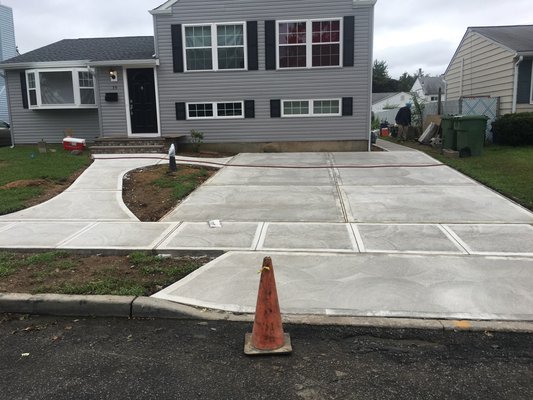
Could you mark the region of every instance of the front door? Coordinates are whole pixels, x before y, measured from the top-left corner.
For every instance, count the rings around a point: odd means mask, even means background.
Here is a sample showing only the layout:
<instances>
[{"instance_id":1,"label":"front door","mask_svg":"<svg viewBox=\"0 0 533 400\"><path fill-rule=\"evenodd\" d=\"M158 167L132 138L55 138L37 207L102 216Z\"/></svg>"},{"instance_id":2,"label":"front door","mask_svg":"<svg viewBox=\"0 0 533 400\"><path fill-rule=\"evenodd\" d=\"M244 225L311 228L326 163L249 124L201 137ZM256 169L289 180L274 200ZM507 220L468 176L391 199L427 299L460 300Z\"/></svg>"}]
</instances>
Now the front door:
<instances>
[{"instance_id":1,"label":"front door","mask_svg":"<svg viewBox=\"0 0 533 400\"><path fill-rule=\"evenodd\" d=\"M158 133L157 113L157 109L155 89L154 70L151 68L138 68L134 69L127 69L128 79L129 104L131 124L131 130L132 134L151 134Z\"/></svg>"}]
</instances>

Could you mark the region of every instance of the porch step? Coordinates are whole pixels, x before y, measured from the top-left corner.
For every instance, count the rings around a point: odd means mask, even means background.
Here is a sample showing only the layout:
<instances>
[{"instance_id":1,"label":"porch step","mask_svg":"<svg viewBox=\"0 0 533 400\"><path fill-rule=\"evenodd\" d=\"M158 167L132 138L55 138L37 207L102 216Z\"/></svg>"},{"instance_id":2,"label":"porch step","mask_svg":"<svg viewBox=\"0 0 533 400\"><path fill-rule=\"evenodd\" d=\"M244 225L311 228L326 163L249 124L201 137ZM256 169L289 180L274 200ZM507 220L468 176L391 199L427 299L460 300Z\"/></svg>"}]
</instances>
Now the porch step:
<instances>
[{"instance_id":1,"label":"porch step","mask_svg":"<svg viewBox=\"0 0 533 400\"><path fill-rule=\"evenodd\" d=\"M94 154L129 154L133 153L142 154L147 153L151 154L156 153L165 153L167 152L165 139L161 138L148 138L144 139L140 138L97 138L94 143L90 148L90 151Z\"/></svg>"},{"instance_id":2,"label":"porch step","mask_svg":"<svg viewBox=\"0 0 533 400\"><path fill-rule=\"evenodd\" d=\"M90 149L91 153L96 154L141 154L150 153L148 154L157 153L165 153L165 146L149 145L144 146L91 146Z\"/></svg>"}]
</instances>

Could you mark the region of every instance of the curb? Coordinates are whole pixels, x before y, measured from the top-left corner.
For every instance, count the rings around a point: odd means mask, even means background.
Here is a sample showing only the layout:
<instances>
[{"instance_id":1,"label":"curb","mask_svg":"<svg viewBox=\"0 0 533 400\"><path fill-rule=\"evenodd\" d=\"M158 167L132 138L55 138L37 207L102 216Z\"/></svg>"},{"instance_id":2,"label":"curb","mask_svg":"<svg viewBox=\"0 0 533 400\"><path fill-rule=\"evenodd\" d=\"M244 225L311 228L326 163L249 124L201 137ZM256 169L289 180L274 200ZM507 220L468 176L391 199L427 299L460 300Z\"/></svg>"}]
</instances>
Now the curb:
<instances>
[{"instance_id":1,"label":"curb","mask_svg":"<svg viewBox=\"0 0 533 400\"><path fill-rule=\"evenodd\" d=\"M204 309L150 297L94 295L28 294L14 293L0 293L0 313L47 315L63 317L103 317L193 320L202 320L240 322L253 322L254 314L241 314L209 309ZM351 326L365 328L394 329L409 329L482 332L487 331L515 333L533 333L533 322L523 321L507 321L493 320L487 321L459 320L367 317L283 314L283 322L287 324L325 326Z\"/></svg>"}]
</instances>

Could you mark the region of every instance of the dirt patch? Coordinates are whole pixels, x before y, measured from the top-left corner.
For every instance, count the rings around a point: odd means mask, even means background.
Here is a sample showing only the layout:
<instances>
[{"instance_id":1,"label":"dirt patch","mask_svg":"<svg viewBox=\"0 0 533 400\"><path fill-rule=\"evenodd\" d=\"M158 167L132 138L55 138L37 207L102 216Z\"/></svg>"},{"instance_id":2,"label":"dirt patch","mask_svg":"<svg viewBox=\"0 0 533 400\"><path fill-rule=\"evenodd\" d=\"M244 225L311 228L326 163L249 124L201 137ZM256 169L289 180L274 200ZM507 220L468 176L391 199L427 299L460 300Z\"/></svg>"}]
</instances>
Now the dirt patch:
<instances>
[{"instance_id":1,"label":"dirt patch","mask_svg":"<svg viewBox=\"0 0 533 400\"><path fill-rule=\"evenodd\" d=\"M210 168L191 166L178 166L177 172L170 172L167 164L140 168L129 172L124 176L123 183L123 200L126 205L137 217L140 221L147 222L159 221L163 217L171 210L178 205L180 201L196 188L212 176L218 170Z\"/></svg>"},{"instance_id":2,"label":"dirt patch","mask_svg":"<svg viewBox=\"0 0 533 400\"><path fill-rule=\"evenodd\" d=\"M34 254L30 253L0 253L0 292L27 293L101 294L134 295L150 295L175 282L210 261L212 257L191 257L163 258L143 253L133 253L128 256L105 256L93 255L89 256L72 254L61 252L54 252Z\"/></svg>"},{"instance_id":3,"label":"dirt patch","mask_svg":"<svg viewBox=\"0 0 533 400\"><path fill-rule=\"evenodd\" d=\"M19 180L11 182L8 183L2 186L0 186L0 189L11 189L15 188L36 187L42 187L47 185L51 182L49 182L43 179L36 179L34 180Z\"/></svg>"},{"instance_id":4,"label":"dirt patch","mask_svg":"<svg viewBox=\"0 0 533 400\"><path fill-rule=\"evenodd\" d=\"M85 170L88 166L73 174L63 181L59 182L45 179L24 180L20 180L8 183L0 188L3 189L22 188L27 187L37 187L43 190L41 194L28 200L24 204L26 208L28 208L42 203L55 197L70 187L74 182Z\"/></svg>"}]
</instances>

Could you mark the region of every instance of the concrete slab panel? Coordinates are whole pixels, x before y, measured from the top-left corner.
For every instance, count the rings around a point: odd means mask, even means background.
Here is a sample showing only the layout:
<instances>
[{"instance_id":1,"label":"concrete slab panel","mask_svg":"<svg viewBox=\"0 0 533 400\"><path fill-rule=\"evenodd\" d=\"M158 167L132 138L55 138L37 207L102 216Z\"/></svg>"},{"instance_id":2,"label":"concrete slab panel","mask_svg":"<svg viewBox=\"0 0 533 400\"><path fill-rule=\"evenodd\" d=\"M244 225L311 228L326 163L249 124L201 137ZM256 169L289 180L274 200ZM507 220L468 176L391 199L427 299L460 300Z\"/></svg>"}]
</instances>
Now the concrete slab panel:
<instances>
[{"instance_id":1,"label":"concrete slab panel","mask_svg":"<svg viewBox=\"0 0 533 400\"><path fill-rule=\"evenodd\" d=\"M254 168L232 167L227 167L220 171L211 179L206 183L209 185L251 185L282 186L311 186L334 185L334 180L331 175L331 169L291 169L269 168Z\"/></svg>"},{"instance_id":2,"label":"concrete slab panel","mask_svg":"<svg viewBox=\"0 0 533 400\"><path fill-rule=\"evenodd\" d=\"M151 249L164 239L175 226L175 224L165 223L133 222L128 223L118 222L107 223L104 222L96 224L90 229L83 232L79 235L62 244L61 248L72 249Z\"/></svg>"},{"instance_id":3,"label":"concrete slab panel","mask_svg":"<svg viewBox=\"0 0 533 400\"><path fill-rule=\"evenodd\" d=\"M533 223L533 214L492 191L480 185L463 186L345 186L341 187L350 222L371 222L438 223Z\"/></svg>"},{"instance_id":4,"label":"concrete slab panel","mask_svg":"<svg viewBox=\"0 0 533 400\"><path fill-rule=\"evenodd\" d=\"M256 242L259 236L261 224L257 223L245 223L223 222L221 228L210 228L207 222L201 223L184 223L166 240L157 248L161 250L188 249L219 249L223 250L230 249L238 249L253 250Z\"/></svg>"},{"instance_id":5,"label":"concrete slab panel","mask_svg":"<svg viewBox=\"0 0 533 400\"><path fill-rule=\"evenodd\" d=\"M370 252L413 252L446 253L465 254L464 249L463 251L436 225L414 225L404 224L400 225L364 224L354 224L354 228L358 230L363 242L364 250Z\"/></svg>"},{"instance_id":6,"label":"concrete slab panel","mask_svg":"<svg viewBox=\"0 0 533 400\"><path fill-rule=\"evenodd\" d=\"M25 248L29 249L36 248L55 248L62 242L72 236L91 225L86 222L75 222L49 221L47 222L21 222L14 224L9 228L1 232L0 237L0 247L5 248Z\"/></svg>"},{"instance_id":7,"label":"concrete slab panel","mask_svg":"<svg viewBox=\"0 0 533 400\"><path fill-rule=\"evenodd\" d=\"M259 278L257 272L265 255L272 256L276 277L279 299L282 312L301 313L318 313L336 315L487 319L520 320L533 320L533 270L530 258L504 258L465 256L380 255L374 254L340 255L243 252L230 252L196 271L184 279L158 293L153 297L199 306L238 312L254 312Z\"/></svg>"},{"instance_id":8,"label":"concrete slab panel","mask_svg":"<svg viewBox=\"0 0 533 400\"><path fill-rule=\"evenodd\" d=\"M351 252L357 252L358 248L354 237L349 225L345 224L299 223L283 224L285 223L270 223L265 226L265 235L258 248L260 250L305 250L328 251Z\"/></svg>"},{"instance_id":9,"label":"concrete slab panel","mask_svg":"<svg viewBox=\"0 0 533 400\"><path fill-rule=\"evenodd\" d=\"M378 185L464 185L475 184L472 180L452 169L446 166L438 166L436 167L430 167L402 168L398 167L390 168L386 167L366 169L338 169L339 180L339 184L344 185L365 185L369 186Z\"/></svg>"},{"instance_id":10,"label":"concrete slab panel","mask_svg":"<svg viewBox=\"0 0 533 400\"><path fill-rule=\"evenodd\" d=\"M115 171L100 167L86 170L83 175L78 178L67 190L69 192L82 190L87 191L114 190L120 190L122 187L122 175L128 171L121 168Z\"/></svg>"},{"instance_id":11,"label":"concrete slab panel","mask_svg":"<svg viewBox=\"0 0 533 400\"><path fill-rule=\"evenodd\" d=\"M0 222L0 232L4 231L5 230L14 224L11 222Z\"/></svg>"},{"instance_id":12,"label":"concrete slab panel","mask_svg":"<svg viewBox=\"0 0 533 400\"><path fill-rule=\"evenodd\" d=\"M310 153L241 153L236 156L230 161L229 165L248 165L289 166L318 166L316 165L326 166L330 165L328 153Z\"/></svg>"},{"instance_id":13,"label":"concrete slab panel","mask_svg":"<svg viewBox=\"0 0 533 400\"><path fill-rule=\"evenodd\" d=\"M65 192L46 202L36 206L5 216L4 219L17 220L89 220L93 221L100 220L138 220L125 206L122 201L122 193L119 191L75 191L73 192Z\"/></svg>"},{"instance_id":14,"label":"concrete slab panel","mask_svg":"<svg viewBox=\"0 0 533 400\"><path fill-rule=\"evenodd\" d=\"M512 224L512 225L497 224L495 225L447 225L447 228L451 229L466 245L470 252L474 253L507 254L505 253L528 255L533 255L533 226L529 225Z\"/></svg>"},{"instance_id":15,"label":"concrete slab panel","mask_svg":"<svg viewBox=\"0 0 533 400\"><path fill-rule=\"evenodd\" d=\"M317 186L295 186L289 188L285 186L212 186L208 185L201 187L194 192L163 220L165 221L204 222L214 219L218 219L224 222L242 222L253 221L274 222L278 221L299 222L344 222L342 211L337 192L334 187Z\"/></svg>"},{"instance_id":16,"label":"concrete slab panel","mask_svg":"<svg viewBox=\"0 0 533 400\"><path fill-rule=\"evenodd\" d=\"M441 164L440 162L429 156L424 153L418 152L354 152L340 153L331 153L335 165L394 165L405 164L409 165L424 164Z\"/></svg>"}]
</instances>

